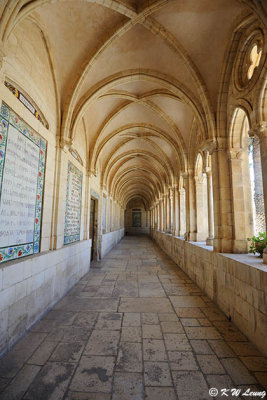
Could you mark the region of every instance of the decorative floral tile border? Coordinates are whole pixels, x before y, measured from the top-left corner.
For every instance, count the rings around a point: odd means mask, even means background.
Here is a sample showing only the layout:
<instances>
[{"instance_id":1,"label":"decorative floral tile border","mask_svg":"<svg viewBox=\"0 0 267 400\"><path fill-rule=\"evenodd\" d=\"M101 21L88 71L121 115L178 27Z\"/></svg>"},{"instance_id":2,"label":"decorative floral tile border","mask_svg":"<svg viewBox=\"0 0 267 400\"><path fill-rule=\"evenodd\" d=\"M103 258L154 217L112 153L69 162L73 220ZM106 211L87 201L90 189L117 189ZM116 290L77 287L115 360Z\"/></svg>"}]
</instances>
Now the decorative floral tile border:
<instances>
[{"instance_id":1,"label":"decorative floral tile border","mask_svg":"<svg viewBox=\"0 0 267 400\"><path fill-rule=\"evenodd\" d=\"M47 141L31 128L11 109L3 102L0 111L0 195L1 193L6 151L6 146L9 126L11 125L16 128L19 132L25 136L39 147L39 160L38 173L37 188L35 210L34 233L34 238L33 242L18 245L14 243L14 245L2 248L0 248L0 263L37 253L40 251L40 242L41 226L42 208L43 192L45 169L46 157Z\"/></svg>"},{"instance_id":2,"label":"decorative floral tile border","mask_svg":"<svg viewBox=\"0 0 267 400\"><path fill-rule=\"evenodd\" d=\"M69 160L68 165L67 185L66 200L65 223L64 236L64 245L72 243L80 240L80 229L81 209L82 187L82 177L83 175L81 171L77 168L76 168ZM79 198L80 200L78 217L79 223L77 226L77 230L76 234L72 235L68 235L67 232L68 213L69 207L69 198L70 178L70 174L73 173L78 176L80 185L79 190L79 194L80 194Z\"/></svg>"}]
</instances>

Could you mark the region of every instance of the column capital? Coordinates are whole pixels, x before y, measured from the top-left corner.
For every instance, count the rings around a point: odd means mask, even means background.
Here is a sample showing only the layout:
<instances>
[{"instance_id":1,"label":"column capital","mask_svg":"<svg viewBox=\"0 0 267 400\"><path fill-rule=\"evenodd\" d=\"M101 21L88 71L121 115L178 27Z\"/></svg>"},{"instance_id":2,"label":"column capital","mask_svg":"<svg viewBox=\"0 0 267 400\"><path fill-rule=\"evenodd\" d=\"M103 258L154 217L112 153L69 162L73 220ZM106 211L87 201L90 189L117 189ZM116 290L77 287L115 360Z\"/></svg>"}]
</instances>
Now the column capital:
<instances>
[{"instance_id":1,"label":"column capital","mask_svg":"<svg viewBox=\"0 0 267 400\"><path fill-rule=\"evenodd\" d=\"M73 139L62 137L60 140L60 146L61 148L64 152L68 152L71 147L73 143Z\"/></svg>"},{"instance_id":2,"label":"column capital","mask_svg":"<svg viewBox=\"0 0 267 400\"><path fill-rule=\"evenodd\" d=\"M262 122L264 123L259 124L255 127L249 130L248 133L250 137L254 137L255 135L259 137L259 139L262 139L267 137L267 122Z\"/></svg>"},{"instance_id":3,"label":"column capital","mask_svg":"<svg viewBox=\"0 0 267 400\"><path fill-rule=\"evenodd\" d=\"M242 161L243 155L243 149L241 148L233 148L228 151L229 159L229 160L234 161Z\"/></svg>"},{"instance_id":4,"label":"column capital","mask_svg":"<svg viewBox=\"0 0 267 400\"><path fill-rule=\"evenodd\" d=\"M226 150L227 150L228 144L228 138L226 137L219 137L207 142L208 144L205 149L208 150L208 151L210 155L214 153L215 152Z\"/></svg>"},{"instance_id":5,"label":"column capital","mask_svg":"<svg viewBox=\"0 0 267 400\"><path fill-rule=\"evenodd\" d=\"M212 171L211 167L205 167L204 171L203 171L206 175L208 177L212 176Z\"/></svg>"},{"instance_id":6,"label":"column capital","mask_svg":"<svg viewBox=\"0 0 267 400\"><path fill-rule=\"evenodd\" d=\"M211 154L216 150L216 148L217 144L215 139L209 139L207 140L201 144L200 149L200 150L204 151L208 151L210 155Z\"/></svg>"}]
</instances>

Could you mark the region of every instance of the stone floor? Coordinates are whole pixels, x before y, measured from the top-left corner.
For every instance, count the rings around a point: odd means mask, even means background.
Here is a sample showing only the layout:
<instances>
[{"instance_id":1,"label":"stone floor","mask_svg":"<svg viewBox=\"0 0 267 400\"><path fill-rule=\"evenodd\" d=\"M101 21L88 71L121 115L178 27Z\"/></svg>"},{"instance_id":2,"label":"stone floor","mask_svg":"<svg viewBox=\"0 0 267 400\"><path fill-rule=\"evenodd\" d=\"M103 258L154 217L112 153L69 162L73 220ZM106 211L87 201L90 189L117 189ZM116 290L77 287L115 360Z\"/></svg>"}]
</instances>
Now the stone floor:
<instances>
[{"instance_id":1,"label":"stone floor","mask_svg":"<svg viewBox=\"0 0 267 400\"><path fill-rule=\"evenodd\" d=\"M257 392L264 390L261 385L267 384L267 361L246 338L175 264L147 237L127 237L100 262L92 265L90 272L0 361L0 399L55 400L61 399L72 400L206 400L215 398L249 398L241 396L246 390ZM220 389L234 389L241 390L239 397L228 391L223 395ZM216 388L220 395L213 389L214 397L209 395L209 388ZM258 395L252 398L264 398Z\"/></svg>"}]
</instances>

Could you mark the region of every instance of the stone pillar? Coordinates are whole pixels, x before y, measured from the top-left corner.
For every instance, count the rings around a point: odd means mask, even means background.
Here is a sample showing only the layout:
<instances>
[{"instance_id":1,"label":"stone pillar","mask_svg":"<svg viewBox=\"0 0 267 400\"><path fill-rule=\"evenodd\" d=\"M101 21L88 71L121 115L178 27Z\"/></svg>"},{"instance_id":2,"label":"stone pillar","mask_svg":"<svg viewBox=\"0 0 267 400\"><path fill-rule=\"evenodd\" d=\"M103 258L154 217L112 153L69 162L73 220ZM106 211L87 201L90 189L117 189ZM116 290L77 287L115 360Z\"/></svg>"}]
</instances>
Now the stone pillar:
<instances>
[{"instance_id":1,"label":"stone pillar","mask_svg":"<svg viewBox=\"0 0 267 400\"><path fill-rule=\"evenodd\" d=\"M196 240L202 242L206 240L208 228L207 213L207 209L204 208L208 206L204 203L205 195L204 174L202 173L201 175L197 176L194 177L195 182L196 204Z\"/></svg>"},{"instance_id":2,"label":"stone pillar","mask_svg":"<svg viewBox=\"0 0 267 400\"><path fill-rule=\"evenodd\" d=\"M192 241L196 241L196 235L197 231L196 222L196 198L195 183L193 170L189 169L188 174L184 176L186 196L186 240Z\"/></svg>"},{"instance_id":3,"label":"stone pillar","mask_svg":"<svg viewBox=\"0 0 267 400\"><path fill-rule=\"evenodd\" d=\"M249 211L246 205L246 194L251 192L251 190L247 191L245 189L245 185L244 180L246 179L250 182L249 176L246 177L243 170L243 157L245 156L244 152L249 150L245 149L236 148L238 149L231 149L229 152L229 158L231 170L232 186L232 196L233 228L233 234L232 251L235 253L248 253L248 244L247 237L253 233L253 226L252 224L253 220L251 217L251 225L250 230L247 224L247 213L251 213L252 209L252 204L251 197L249 202L251 210Z\"/></svg>"},{"instance_id":4,"label":"stone pillar","mask_svg":"<svg viewBox=\"0 0 267 400\"><path fill-rule=\"evenodd\" d=\"M207 170L206 168L207 184L207 190L208 210L208 237L206 240L206 244L209 245L213 245L214 233L214 217L213 198L212 178L212 173L210 168L208 168Z\"/></svg>"},{"instance_id":5,"label":"stone pillar","mask_svg":"<svg viewBox=\"0 0 267 400\"><path fill-rule=\"evenodd\" d=\"M173 192L173 197L172 208L173 218L172 235L175 236L176 234L176 230L177 222L176 218L178 210L176 207L177 192L176 191L175 187L174 185Z\"/></svg>"},{"instance_id":6,"label":"stone pillar","mask_svg":"<svg viewBox=\"0 0 267 400\"><path fill-rule=\"evenodd\" d=\"M184 187L181 187L179 190L179 221L180 219L179 227L179 231L178 235L184 237L184 236L186 232L186 192Z\"/></svg>"},{"instance_id":7,"label":"stone pillar","mask_svg":"<svg viewBox=\"0 0 267 400\"><path fill-rule=\"evenodd\" d=\"M169 231L172 235L173 233L174 218L173 220L174 213L174 209L173 211L174 203L173 188L170 188L169 191Z\"/></svg>"},{"instance_id":8,"label":"stone pillar","mask_svg":"<svg viewBox=\"0 0 267 400\"><path fill-rule=\"evenodd\" d=\"M174 198L173 202L174 206L173 208L174 212L173 217L174 224L173 229L173 233L175 236L179 236L180 228L180 217L179 219L180 213L180 208L179 189L178 185L175 185L174 188Z\"/></svg>"},{"instance_id":9,"label":"stone pillar","mask_svg":"<svg viewBox=\"0 0 267 400\"><path fill-rule=\"evenodd\" d=\"M164 227L163 223L164 213L164 201L163 196L160 200L160 231L163 231Z\"/></svg>"},{"instance_id":10,"label":"stone pillar","mask_svg":"<svg viewBox=\"0 0 267 400\"><path fill-rule=\"evenodd\" d=\"M163 231L166 232L167 232L167 194L164 194L163 199Z\"/></svg>"},{"instance_id":11,"label":"stone pillar","mask_svg":"<svg viewBox=\"0 0 267 400\"><path fill-rule=\"evenodd\" d=\"M232 207L231 184L229 158L227 151L227 138L217 138L216 143L208 150L211 155L212 165L213 189L214 211L214 238L213 242L215 252L221 252L232 253L233 226L232 217Z\"/></svg>"},{"instance_id":12,"label":"stone pillar","mask_svg":"<svg viewBox=\"0 0 267 400\"><path fill-rule=\"evenodd\" d=\"M169 222L170 218L169 217L170 213L169 202L169 193L167 192L165 196L165 200L166 214L165 228L165 232L168 233L169 231Z\"/></svg>"},{"instance_id":13,"label":"stone pillar","mask_svg":"<svg viewBox=\"0 0 267 400\"><path fill-rule=\"evenodd\" d=\"M157 206L158 212L157 227L158 230L160 230L160 203L159 200Z\"/></svg>"}]
</instances>

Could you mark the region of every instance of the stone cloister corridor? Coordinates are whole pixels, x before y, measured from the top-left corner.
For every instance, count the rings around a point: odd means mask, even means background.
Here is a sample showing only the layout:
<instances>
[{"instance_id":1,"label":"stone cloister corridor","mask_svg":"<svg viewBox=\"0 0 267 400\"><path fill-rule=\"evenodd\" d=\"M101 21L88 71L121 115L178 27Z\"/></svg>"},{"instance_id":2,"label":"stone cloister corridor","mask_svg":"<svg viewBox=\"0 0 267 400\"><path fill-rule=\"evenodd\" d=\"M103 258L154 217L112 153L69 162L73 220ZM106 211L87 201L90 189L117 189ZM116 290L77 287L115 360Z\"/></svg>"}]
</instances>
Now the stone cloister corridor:
<instances>
[{"instance_id":1,"label":"stone cloister corridor","mask_svg":"<svg viewBox=\"0 0 267 400\"><path fill-rule=\"evenodd\" d=\"M267 0L0 0L0 400L208 400L212 398L265 398L258 390L267 390L267 52Z\"/></svg>"},{"instance_id":2,"label":"stone cloister corridor","mask_svg":"<svg viewBox=\"0 0 267 400\"><path fill-rule=\"evenodd\" d=\"M266 382L267 361L247 339L208 298L197 286L150 238L143 236L127 236L100 262L93 264L90 270L56 306L50 310L0 362L0 400L20 399L31 400L143 400L206 400L210 398L224 398L209 396L209 388L225 389L238 388L243 394L248 388L255 392L264 392L263 386ZM235 396L230 398L245 398Z\"/></svg>"}]
</instances>

